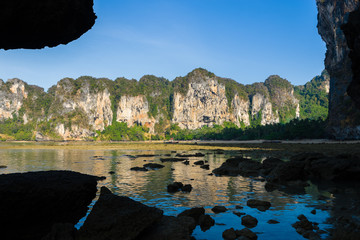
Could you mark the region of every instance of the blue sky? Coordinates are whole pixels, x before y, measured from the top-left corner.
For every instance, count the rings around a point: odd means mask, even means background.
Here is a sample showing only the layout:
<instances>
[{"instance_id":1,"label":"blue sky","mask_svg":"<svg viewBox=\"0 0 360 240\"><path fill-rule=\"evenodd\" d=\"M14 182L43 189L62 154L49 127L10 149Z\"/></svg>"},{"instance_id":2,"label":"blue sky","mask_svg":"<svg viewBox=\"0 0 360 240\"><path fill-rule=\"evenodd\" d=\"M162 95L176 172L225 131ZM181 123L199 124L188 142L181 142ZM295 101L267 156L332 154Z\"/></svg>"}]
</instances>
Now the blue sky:
<instances>
[{"instance_id":1,"label":"blue sky","mask_svg":"<svg viewBox=\"0 0 360 240\"><path fill-rule=\"evenodd\" d=\"M94 7L98 18L95 26L76 41L50 49L36 50L0 50L0 78L4 80L16 77L29 83L48 88L64 77L76 78L85 75L114 79L120 77L133 78L138 79L147 73L173 80L176 76L183 76L197 67L205 68L219 76L231 78L243 84L264 81L269 75L277 74L297 85L304 84L324 69L325 45L317 32L317 12L315 0L181 0L94 0Z\"/></svg>"}]
</instances>

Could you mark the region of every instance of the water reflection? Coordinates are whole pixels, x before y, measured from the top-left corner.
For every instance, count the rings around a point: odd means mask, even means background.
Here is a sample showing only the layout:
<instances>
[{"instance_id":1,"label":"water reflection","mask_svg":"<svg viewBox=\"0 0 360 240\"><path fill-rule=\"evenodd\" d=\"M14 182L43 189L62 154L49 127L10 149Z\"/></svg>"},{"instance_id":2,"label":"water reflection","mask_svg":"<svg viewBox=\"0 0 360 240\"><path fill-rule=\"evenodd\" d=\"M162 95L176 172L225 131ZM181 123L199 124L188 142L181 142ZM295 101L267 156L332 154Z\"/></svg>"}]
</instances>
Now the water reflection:
<instances>
[{"instance_id":1,"label":"water reflection","mask_svg":"<svg viewBox=\"0 0 360 240\"><path fill-rule=\"evenodd\" d=\"M322 203L316 199L318 192L314 187L309 189L310 194L304 195L288 194L278 191L266 192L264 187L265 183L257 179L238 177L217 177L209 175L213 169L219 167L225 160L237 152L225 152L225 154L217 154L213 151L203 149L204 157L190 157L190 165L186 165L181 162L171 162L161 163L166 166L162 169L145 172L130 171L130 168L137 166L141 167L146 163L154 162L159 164L161 155L170 154L174 158L176 153L168 151L98 150L82 150L68 149L46 150L0 150L0 165L7 165L6 169L0 169L0 173L8 173L47 170L71 170L98 176L105 176L106 180L99 183L100 186L106 186L117 194L127 196L146 204L160 208L168 215L175 215L188 208L196 206L204 206L207 212L211 214L215 221L224 225L217 225L206 232L202 232L198 227L193 234L198 239L221 239L221 235L224 230L230 228L241 229L241 218L233 214L236 204L244 207L241 211L258 218L260 224L252 230L259 233L259 239L303 239L290 225L297 221L296 217L303 213L312 221L320 223L320 228L327 227L323 223L330 214L326 211L320 211L315 215L309 213L314 209L310 205ZM247 207L246 202L250 197L269 201L273 204L270 210L263 212ZM167 185L174 181L179 181L193 186L191 193L181 193L169 194L166 190ZM230 210L221 214L213 214L210 209L215 205L224 205ZM210 166L210 170L203 169L193 164L196 160L206 160ZM141 157L135 158L128 155L150 154L158 156L152 157ZM271 219L279 220L280 224L270 225L266 222Z\"/></svg>"}]
</instances>

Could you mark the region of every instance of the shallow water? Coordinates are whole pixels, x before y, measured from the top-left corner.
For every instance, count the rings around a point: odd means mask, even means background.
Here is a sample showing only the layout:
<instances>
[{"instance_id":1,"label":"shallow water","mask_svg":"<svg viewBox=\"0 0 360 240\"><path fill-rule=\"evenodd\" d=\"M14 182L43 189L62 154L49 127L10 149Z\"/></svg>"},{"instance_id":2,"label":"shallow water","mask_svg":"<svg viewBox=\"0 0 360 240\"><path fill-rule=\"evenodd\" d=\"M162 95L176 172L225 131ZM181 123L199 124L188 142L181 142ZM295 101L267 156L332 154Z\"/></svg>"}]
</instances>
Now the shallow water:
<instances>
[{"instance_id":1,"label":"shallow water","mask_svg":"<svg viewBox=\"0 0 360 240\"><path fill-rule=\"evenodd\" d=\"M314 208L308 205L326 204L331 205L333 199L329 196L326 200L317 200L320 194L327 196L327 192L320 192L315 185L309 186L307 194L290 194L278 191L267 192L264 187L265 183L257 179L238 177L218 177L209 175L213 169L218 167L229 157L238 154L234 151L225 151L224 155L211 150L193 151L189 153L202 152L206 157L189 157L190 165L186 165L181 162L171 162L161 163L166 166L162 169L145 172L130 171L130 168L152 162L160 163L160 156L152 157L141 157L134 159L127 155L152 154L161 155L170 154L174 157L176 153L169 151L111 150L43 149L0 149L0 164L8 167L0 170L0 174L9 173L48 170L70 170L92 175L105 176L106 180L99 182L99 187L105 186L118 195L124 195L150 206L155 206L163 210L165 214L174 216L186 209L197 206L203 206L208 214L215 219L216 225L204 233L198 226L192 235L197 239L222 239L222 232L228 228L240 229L244 228L241 224L241 218L232 213L236 210L248 214L258 219L259 223L252 231L258 233L258 240L304 239L290 226L297 221L297 215L304 214L311 221L319 223L320 230L331 227L324 222L331 215L327 211L317 210L316 215L310 213ZM177 181L194 186L191 193L180 193L171 194L166 191L167 184ZM247 207L246 201L252 198L266 200L272 202L272 207L265 212L261 212L256 209ZM205 170L191 163L198 160L207 160L211 170ZM210 209L216 205L226 206L229 210L225 213L215 214ZM278 220L280 224L267 224L270 219ZM83 218L76 227L80 227L83 223ZM95 156L101 156L103 160L98 160ZM236 209L236 206L242 206L244 209ZM183 151L177 151L177 153L186 153ZM109 174L110 170L116 174Z\"/></svg>"}]
</instances>

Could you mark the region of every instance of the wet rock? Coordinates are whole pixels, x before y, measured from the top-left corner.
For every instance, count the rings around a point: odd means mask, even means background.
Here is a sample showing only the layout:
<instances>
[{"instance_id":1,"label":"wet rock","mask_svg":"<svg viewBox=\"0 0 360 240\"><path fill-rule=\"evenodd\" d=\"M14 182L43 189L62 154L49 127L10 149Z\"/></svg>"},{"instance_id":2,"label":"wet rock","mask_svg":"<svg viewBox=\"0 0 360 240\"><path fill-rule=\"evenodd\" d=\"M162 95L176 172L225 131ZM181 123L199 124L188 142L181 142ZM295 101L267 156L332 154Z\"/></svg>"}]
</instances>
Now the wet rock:
<instances>
[{"instance_id":1,"label":"wet rock","mask_svg":"<svg viewBox=\"0 0 360 240\"><path fill-rule=\"evenodd\" d=\"M262 169L262 165L260 162L251 160L247 160L249 161L244 161L239 164L238 166L239 170L239 174L242 176L248 177L251 176L258 176L260 173L261 167Z\"/></svg>"},{"instance_id":2,"label":"wet rock","mask_svg":"<svg viewBox=\"0 0 360 240\"><path fill-rule=\"evenodd\" d=\"M35 172L8 174L0 175L0 213L5 217L0 218L1 234L1 239L18 239L37 240L41 239L50 232L55 223L68 223L75 225L81 218L85 216L88 210L88 206L95 197L97 190L96 186L99 178L97 177L69 171L49 171L45 172Z\"/></svg>"},{"instance_id":3,"label":"wet rock","mask_svg":"<svg viewBox=\"0 0 360 240\"><path fill-rule=\"evenodd\" d=\"M275 168L280 164L284 163L283 162L282 160L278 158L271 157L266 159L262 162L262 168L261 172L263 175L267 175Z\"/></svg>"},{"instance_id":4,"label":"wet rock","mask_svg":"<svg viewBox=\"0 0 360 240\"><path fill-rule=\"evenodd\" d=\"M202 207L196 207L184 211L177 216L180 217L184 217L184 216L193 218L197 224L199 224L200 218L201 216L205 214L205 209Z\"/></svg>"},{"instance_id":5,"label":"wet rock","mask_svg":"<svg viewBox=\"0 0 360 240\"><path fill-rule=\"evenodd\" d=\"M209 170L209 165L207 164L203 165L199 167L206 170Z\"/></svg>"},{"instance_id":6,"label":"wet rock","mask_svg":"<svg viewBox=\"0 0 360 240\"><path fill-rule=\"evenodd\" d=\"M201 215L199 219L199 223L201 230L205 232L206 231L211 228L215 224L215 220L212 218L210 217L212 216L205 214L207 215Z\"/></svg>"},{"instance_id":7,"label":"wet rock","mask_svg":"<svg viewBox=\"0 0 360 240\"><path fill-rule=\"evenodd\" d=\"M235 209L243 209L243 207L239 205L237 205L236 204Z\"/></svg>"},{"instance_id":8,"label":"wet rock","mask_svg":"<svg viewBox=\"0 0 360 240\"><path fill-rule=\"evenodd\" d=\"M165 166L161 164L153 163L149 163L142 166L145 168L156 169L164 168Z\"/></svg>"},{"instance_id":9,"label":"wet rock","mask_svg":"<svg viewBox=\"0 0 360 240\"><path fill-rule=\"evenodd\" d=\"M116 172L112 171L107 172L112 175L115 174L115 173Z\"/></svg>"},{"instance_id":10,"label":"wet rock","mask_svg":"<svg viewBox=\"0 0 360 240\"><path fill-rule=\"evenodd\" d=\"M228 211L227 210L227 208L223 206L214 206L211 210L215 213L220 213Z\"/></svg>"},{"instance_id":11,"label":"wet rock","mask_svg":"<svg viewBox=\"0 0 360 240\"><path fill-rule=\"evenodd\" d=\"M193 229L193 224L192 226L194 220L191 217L190 219L186 218L178 218L171 216L163 216L160 221L146 229L135 239L138 240L167 240L171 239L172 240L190 240ZM124 239L123 237L118 239Z\"/></svg>"},{"instance_id":12,"label":"wet rock","mask_svg":"<svg viewBox=\"0 0 360 240\"><path fill-rule=\"evenodd\" d=\"M183 186L184 186L183 183L179 182L175 182L173 183L168 185L167 187L167 191L170 193L174 193L180 191Z\"/></svg>"},{"instance_id":13,"label":"wet rock","mask_svg":"<svg viewBox=\"0 0 360 240\"><path fill-rule=\"evenodd\" d=\"M269 224L276 224L280 223L276 220L270 220L266 222Z\"/></svg>"},{"instance_id":14,"label":"wet rock","mask_svg":"<svg viewBox=\"0 0 360 240\"><path fill-rule=\"evenodd\" d=\"M51 232L46 235L42 240L75 240L77 230L74 226L73 224L69 223L56 223L58 224L54 224L51 230Z\"/></svg>"},{"instance_id":15,"label":"wet rock","mask_svg":"<svg viewBox=\"0 0 360 240\"><path fill-rule=\"evenodd\" d=\"M235 211L232 212L239 217L244 216L242 215L246 215L246 213Z\"/></svg>"},{"instance_id":16,"label":"wet rock","mask_svg":"<svg viewBox=\"0 0 360 240\"><path fill-rule=\"evenodd\" d=\"M188 160L188 158L160 158L160 161L163 162L176 162Z\"/></svg>"},{"instance_id":17,"label":"wet rock","mask_svg":"<svg viewBox=\"0 0 360 240\"><path fill-rule=\"evenodd\" d=\"M185 160L183 163L183 164L188 165L190 164L189 160Z\"/></svg>"},{"instance_id":18,"label":"wet rock","mask_svg":"<svg viewBox=\"0 0 360 240\"><path fill-rule=\"evenodd\" d=\"M144 167L133 167L129 169L132 171L148 171L148 169Z\"/></svg>"},{"instance_id":19,"label":"wet rock","mask_svg":"<svg viewBox=\"0 0 360 240\"><path fill-rule=\"evenodd\" d=\"M191 184L185 184L182 188L181 186L181 191L186 192L191 192L192 191L192 187Z\"/></svg>"},{"instance_id":20,"label":"wet rock","mask_svg":"<svg viewBox=\"0 0 360 240\"><path fill-rule=\"evenodd\" d=\"M222 237L226 240L235 240L237 236L234 229L232 228L226 230L222 233Z\"/></svg>"},{"instance_id":21,"label":"wet rock","mask_svg":"<svg viewBox=\"0 0 360 240\"><path fill-rule=\"evenodd\" d=\"M300 235L301 235L305 238L318 239L316 238L320 236L312 230L316 229L316 224L315 224L311 222L302 214L297 217L300 221L298 221L292 225Z\"/></svg>"},{"instance_id":22,"label":"wet rock","mask_svg":"<svg viewBox=\"0 0 360 240\"><path fill-rule=\"evenodd\" d=\"M246 239L253 240L257 240L258 236L253 232L249 229L247 228L245 228L241 230L236 230L235 232L237 236L238 237L240 237L237 239L244 239L244 238L240 238L241 237L245 237L245 238Z\"/></svg>"},{"instance_id":23,"label":"wet rock","mask_svg":"<svg viewBox=\"0 0 360 240\"><path fill-rule=\"evenodd\" d=\"M306 176L304 172L305 162L299 161L288 161L290 162L285 162L281 164L277 165L277 167L272 170L266 178L267 182L284 183L296 180L305 180Z\"/></svg>"},{"instance_id":24,"label":"wet rock","mask_svg":"<svg viewBox=\"0 0 360 240\"><path fill-rule=\"evenodd\" d=\"M102 187L99 199L95 204L91 212L87 218L84 224L79 231L79 240L96 240L119 239L133 239L139 235L143 230L160 220L163 216L163 211L154 207L149 207L133 200L127 197L117 196L113 194L106 187Z\"/></svg>"},{"instance_id":25,"label":"wet rock","mask_svg":"<svg viewBox=\"0 0 360 240\"><path fill-rule=\"evenodd\" d=\"M201 160L199 161L194 162L194 165L204 165L205 163L205 162Z\"/></svg>"},{"instance_id":26,"label":"wet rock","mask_svg":"<svg viewBox=\"0 0 360 240\"><path fill-rule=\"evenodd\" d=\"M232 157L234 158L227 159L220 167L213 170L213 173L220 176L224 175L227 176L236 176L240 174L239 164L245 161L249 161L249 159L241 157Z\"/></svg>"},{"instance_id":27,"label":"wet rock","mask_svg":"<svg viewBox=\"0 0 360 240\"><path fill-rule=\"evenodd\" d=\"M242 217L241 222L241 224L248 228L252 228L257 226L258 220L250 215L245 215L247 216Z\"/></svg>"},{"instance_id":28,"label":"wet rock","mask_svg":"<svg viewBox=\"0 0 360 240\"><path fill-rule=\"evenodd\" d=\"M271 203L267 201L258 200L254 199L251 199L247 201L247 206L251 207L252 208L256 208L261 211L265 211L269 209L271 207Z\"/></svg>"},{"instance_id":29,"label":"wet rock","mask_svg":"<svg viewBox=\"0 0 360 240\"><path fill-rule=\"evenodd\" d=\"M314 209L310 212L315 215L316 214L316 210Z\"/></svg>"},{"instance_id":30,"label":"wet rock","mask_svg":"<svg viewBox=\"0 0 360 240\"><path fill-rule=\"evenodd\" d=\"M8 167L4 165L0 165L0 169L3 169Z\"/></svg>"},{"instance_id":31,"label":"wet rock","mask_svg":"<svg viewBox=\"0 0 360 240\"><path fill-rule=\"evenodd\" d=\"M206 155L201 153L189 154L182 154L178 153L180 154L176 154L176 157L203 157Z\"/></svg>"},{"instance_id":32,"label":"wet rock","mask_svg":"<svg viewBox=\"0 0 360 240\"><path fill-rule=\"evenodd\" d=\"M211 176L215 175L212 173L207 174L210 176Z\"/></svg>"}]
</instances>

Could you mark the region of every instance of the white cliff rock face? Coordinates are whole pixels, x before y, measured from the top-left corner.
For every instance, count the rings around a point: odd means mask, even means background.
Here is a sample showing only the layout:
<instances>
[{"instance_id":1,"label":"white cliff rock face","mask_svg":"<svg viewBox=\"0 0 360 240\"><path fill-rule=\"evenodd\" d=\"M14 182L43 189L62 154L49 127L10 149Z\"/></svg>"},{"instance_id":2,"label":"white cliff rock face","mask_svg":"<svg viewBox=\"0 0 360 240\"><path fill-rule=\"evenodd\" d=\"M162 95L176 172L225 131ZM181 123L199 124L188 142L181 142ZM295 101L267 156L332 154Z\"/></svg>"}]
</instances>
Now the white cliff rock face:
<instances>
[{"instance_id":1,"label":"white cliff rock face","mask_svg":"<svg viewBox=\"0 0 360 240\"><path fill-rule=\"evenodd\" d=\"M95 133L86 128L82 128L76 125L71 125L71 129L65 128L64 124L60 124L55 127L55 132L65 140L83 140L90 137L94 137L95 135Z\"/></svg>"},{"instance_id":2,"label":"white cliff rock face","mask_svg":"<svg viewBox=\"0 0 360 240\"><path fill-rule=\"evenodd\" d=\"M238 94L236 94L232 102L233 112L233 122L235 122L239 127L239 123L242 122L243 122L245 126L249 126L250 124L249 110L250 106L250 102L239 97Z\"/></svg>"},{"instance_id":3,"label":"white cliff rock face","mask_svg":"<svg viewBox=\"0 0 360 240\"><path fill-rule=\"evenodd\" d=\"M203 126L212 126L215 124L221 124L225 121L230 121L230 117L225 92L225 86L217 82L219 81L209 78L202 81L189 83L189 89L186 96L176 92L174 95L174 112L172 122L174 123L178 123L180 128L195 129L200 128Z\"/></svg>"},{"instance_id":4,"label":"white cliff rock face","mask_svg":"<svg viewBox=\"0 0 360 240\"><path fill-rule=\"evenodd\" d=\"M279 123L280 121L278 114L273 112L272 105L267 98L266 98L262 95L258 93L256 93L252 98L252 103L251 114L253 118L256 115L261 111L261 115L262 117L261 121L261 125L265 125L270 124Z\"/></svg>"},{"instance_id":5,"label":"white cliff rock face","mask_svg":"<svg viewBox=\"0 0 360 240\"><path fill-rule=\"evenodd\" d=\"M72 84L64 80L61 84L57 84L56 97L61 104L60 114L64 114L72 112L76 110L82 110L85 114L86 121L91 128L85 128L85 126L80 126L76 124L72 125L72 129L64 129L63 130L64 126L57 126L57 131L59 135L67 139L76 138L83 136L87 137L92 136L94 131L98 130L102 131L107 126L111 125L113 116L113 111L112 113L111 106L110 94L106 87L103 91L95 92L91 92L89 84L85 82L81 88L77 91L75 95L71 95L65 94L72 91ZM69 135L66 131L70 131Z\"/></svg>"},{"instance_id":6,"label":"white cliff rock face","mask_svg":"<svg viewBox=\"0 0 360 240\"><path fill-rule=\"evenodd\" d=\"M10 79L9 81L8 79L9 88L8 90L4 83L1 79L0 82L0 121L1 119L5 119L12 118L13 113L17 114L23 104L23 100L27 98L28 94L25 88L25 83L22 81L18 79Z\"/></svg>"},{"instance_id":7,"label":"white cliff rock face","mask_svg":"<svg viewBox=\"0 0 360 240\"><path fill-rule=\"evenodd\" d=\"M149 128L149 133L154 133L154 128L156 121L152 116L151 119L148 115L149 109L149 105L147 100L145 96L140 95L138 96L122 96L118 104L117 115L116 120L119 122L126 122L128 125L130 127L136 124Z\"/></svg>"}]
</instances>

